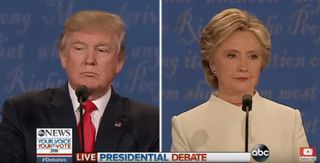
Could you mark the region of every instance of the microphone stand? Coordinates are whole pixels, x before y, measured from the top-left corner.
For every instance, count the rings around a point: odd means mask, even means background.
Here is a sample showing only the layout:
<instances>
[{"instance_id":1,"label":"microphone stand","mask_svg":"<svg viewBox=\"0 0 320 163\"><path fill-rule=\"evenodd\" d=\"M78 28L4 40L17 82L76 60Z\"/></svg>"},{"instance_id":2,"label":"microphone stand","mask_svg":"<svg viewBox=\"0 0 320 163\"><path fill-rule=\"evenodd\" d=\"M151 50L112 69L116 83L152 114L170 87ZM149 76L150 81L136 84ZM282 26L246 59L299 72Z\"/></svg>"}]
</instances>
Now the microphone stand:
<instances>
[{"instance_id":1,"label":"microphone stand","mask_svg":"<svg viewBox=\"0 0 320 163\"><path fill-rule=\"evenodd\" d=\"M245 126L245 152L248 152L248 131L249 125L248 120L249 122L248 118L249 120L249 107L247 106L245 107L246 113L246 117L245 121L246 119Z\"/></svg>"},{"instance_id":2,"label":"microphone stand","mask_svg":"<svg viewBox=\"0 0 320 163\"><path fill-rule=\"evenodd\" d=\"M80 141L81 147L81 152L85 152L84 136L84 132L83 115L83 105L82 103L88 99L88 88L84 85L80 85L82 86L78 87L76 91L75 92L75 93L77 97L77 99L80 105L79 106L80 118L80 122L81 132L79 136L79 138L81 134L81 143Z\"/></svg>"},{"instance_id":3,"label":"microphone stand","mask_svg":"<svg viewBox=\"0 0 320 163\"><path fill-rule=\"evenodd\" d=\"M79 102L80 104L79 108L80 114L80 120L79 124L80 122L81 132L81 152L85 152L84 136L84 131L83 116L83 108L82 101L83 103L83 98L80 98Z\"/></svg>"},{"instance_id":4,"label":"microphone stand","mask_svg":"<svg viewBox=\"0 0 320 163\"><path fill-rule=\"evenodd\" d=\"M249 134L248 136L249 124L249 111L251 111L252 107L252 96L248 95L244 95L242 99L242 110L246 112L245 125L245 152L248 152L248 140Z\"/></svg>"}]
</instances>

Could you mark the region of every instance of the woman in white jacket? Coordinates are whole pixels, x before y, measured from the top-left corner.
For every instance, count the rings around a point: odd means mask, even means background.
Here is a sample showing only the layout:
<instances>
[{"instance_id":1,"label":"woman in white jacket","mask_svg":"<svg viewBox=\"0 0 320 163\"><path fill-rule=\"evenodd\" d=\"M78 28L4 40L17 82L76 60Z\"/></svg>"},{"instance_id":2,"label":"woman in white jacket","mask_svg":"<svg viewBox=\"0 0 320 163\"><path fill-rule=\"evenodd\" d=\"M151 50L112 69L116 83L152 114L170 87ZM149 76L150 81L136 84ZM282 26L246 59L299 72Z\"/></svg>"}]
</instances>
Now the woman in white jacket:
<instances>
[{"instance_id":1,"label":"woman in white jacket","mask_svg":"<svg viewBox=\"0 0 320 163\"><path fill-rule=\"evenodd\" d=\"M299 153L300 147L308 147L308 143L302 123L300 111L261 97L255 88L258 82L261 72L269 62L271 46L271 41L270 34L262 22L253 15L243 10L233 8L231 9L226 9L215 15L205 27L202 32L200 40L202 63L207 80L210 86L217 89L211 96L208 101L190 110L172 118L172 143L171 150L175 152L244 152L245 136L245 113L241 108L243 95L248 94L252 96L252 111L250 111L248 140L249 150L253 148L256 144L264 144L269 148L270 154L266 162L299 162Z\"/></svg>"}]
</instances>

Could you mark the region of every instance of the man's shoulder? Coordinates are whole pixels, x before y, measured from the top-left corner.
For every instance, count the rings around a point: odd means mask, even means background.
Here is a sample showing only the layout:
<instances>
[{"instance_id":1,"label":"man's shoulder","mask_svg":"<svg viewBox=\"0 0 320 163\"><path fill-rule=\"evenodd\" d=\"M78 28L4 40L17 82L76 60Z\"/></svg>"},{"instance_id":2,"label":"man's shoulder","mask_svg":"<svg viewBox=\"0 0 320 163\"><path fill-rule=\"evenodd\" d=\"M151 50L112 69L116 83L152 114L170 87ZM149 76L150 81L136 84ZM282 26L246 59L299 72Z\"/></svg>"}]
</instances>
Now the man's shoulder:
<instances>
[{"instance_id":1,"label":"man's shoulder","mask_svg":"<svg viewBox=\"0 0 320 163\"><path fill-rule=\"evenodd\" d=\"M154 106L155 105L148 104L144 102L139 101L132 99L128 98L128 101L132 108L144 109L151 110L159 110L158 107Z\"/></svg>"},{"instance_id":2,"label":"man's shoulder","mask_svg":"<svg viewBox=\"0 0 320 163\"><path fill-rule=\"evenodd\" d=\"M42 104L46 104L52 101L52 100L56 94L57 90L58 92L60 88L46 88L48 89L33 91L25 92L16 96L10 98L5 101L16 105L33 105Z\"/></svg>"},{"instance_id":3,"label":"man's shoulder","mask_svg":"<svg viewBox=\"0 0 320 163\"><path fill-rule=\"evenodd\" d=\"M159 108L158 108L155 106L139 101L138 101L131 99L128 98L128 102L129 108L132 113L137 114L146 115L144 114L150 115L154 115L158 116L159 112Z\"/></svg>"},{"instance_id":4,"label":"man's shoulder","mask_svg":"<svg viewBox=\"0 0 320 163\"><path fill-rule=\"evenodd\" d=\"M156 107L151 105L144 102L138 101L127 97L121 96L115 93L115 94L117 98L113 98L116 99L117 99L118 103L120 100L121 105L118 105L126 109L123 111L125 111L128 118L135 121L135 122L142 123L146 123L158 121L159 117L159 109Z\"/></svg>"},{"instance_id":5,"label":"man's shoulder","mask_svg":"<svg viewBox=\"0 0 320 163\"><path fill-rule=\"evenodd\" d=\"M59 88L47 88L47 89L32 91L25 92L13 97L12 97L7 100L17 101L34 100L37 98L48 98L53 96L58 89Z\"/></svg>"}]
</instances>

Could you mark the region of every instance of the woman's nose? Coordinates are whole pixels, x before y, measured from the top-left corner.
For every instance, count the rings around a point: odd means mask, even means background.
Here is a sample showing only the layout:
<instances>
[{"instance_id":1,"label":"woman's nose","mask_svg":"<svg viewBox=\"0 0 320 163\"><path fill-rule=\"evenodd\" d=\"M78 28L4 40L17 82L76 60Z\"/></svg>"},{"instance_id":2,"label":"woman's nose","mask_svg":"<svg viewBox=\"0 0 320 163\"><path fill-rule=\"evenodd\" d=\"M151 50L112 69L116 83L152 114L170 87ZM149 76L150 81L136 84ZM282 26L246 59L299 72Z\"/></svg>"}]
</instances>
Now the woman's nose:
<instances>
[{"instance_id":1,"label":"woman's nose","mask_svg":"<svg viewBox=\"0 0 320 163\"><path fill-rule=\"evenodd\" d=\"M243 72L247 72L248 70L248 63L246 59L242 58L239 59L238 67L238 71Z\"/></svg>"}]
</instances>

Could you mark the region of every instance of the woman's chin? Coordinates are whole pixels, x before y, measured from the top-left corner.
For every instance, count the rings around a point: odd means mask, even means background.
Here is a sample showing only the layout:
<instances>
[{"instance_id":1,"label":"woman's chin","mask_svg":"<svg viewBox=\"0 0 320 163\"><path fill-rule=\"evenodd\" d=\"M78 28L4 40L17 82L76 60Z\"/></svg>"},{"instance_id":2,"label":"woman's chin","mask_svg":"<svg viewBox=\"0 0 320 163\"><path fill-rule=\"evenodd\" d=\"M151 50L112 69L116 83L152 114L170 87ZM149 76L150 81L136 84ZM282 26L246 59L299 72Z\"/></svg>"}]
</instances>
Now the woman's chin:
<instances>
[{"instance_id":1,"label":"woman's chin","mask_svg":"<svg viewBox=\"0 0 320 163\"><path fill-rule=\"evenodd\" d=\"M238 90L235 92L238 92L244 95L247 94L251 95L252 93L253 95L254 89L255 88L249 87L239 87L235 90Z\"/></svg>"}]
</instances>

